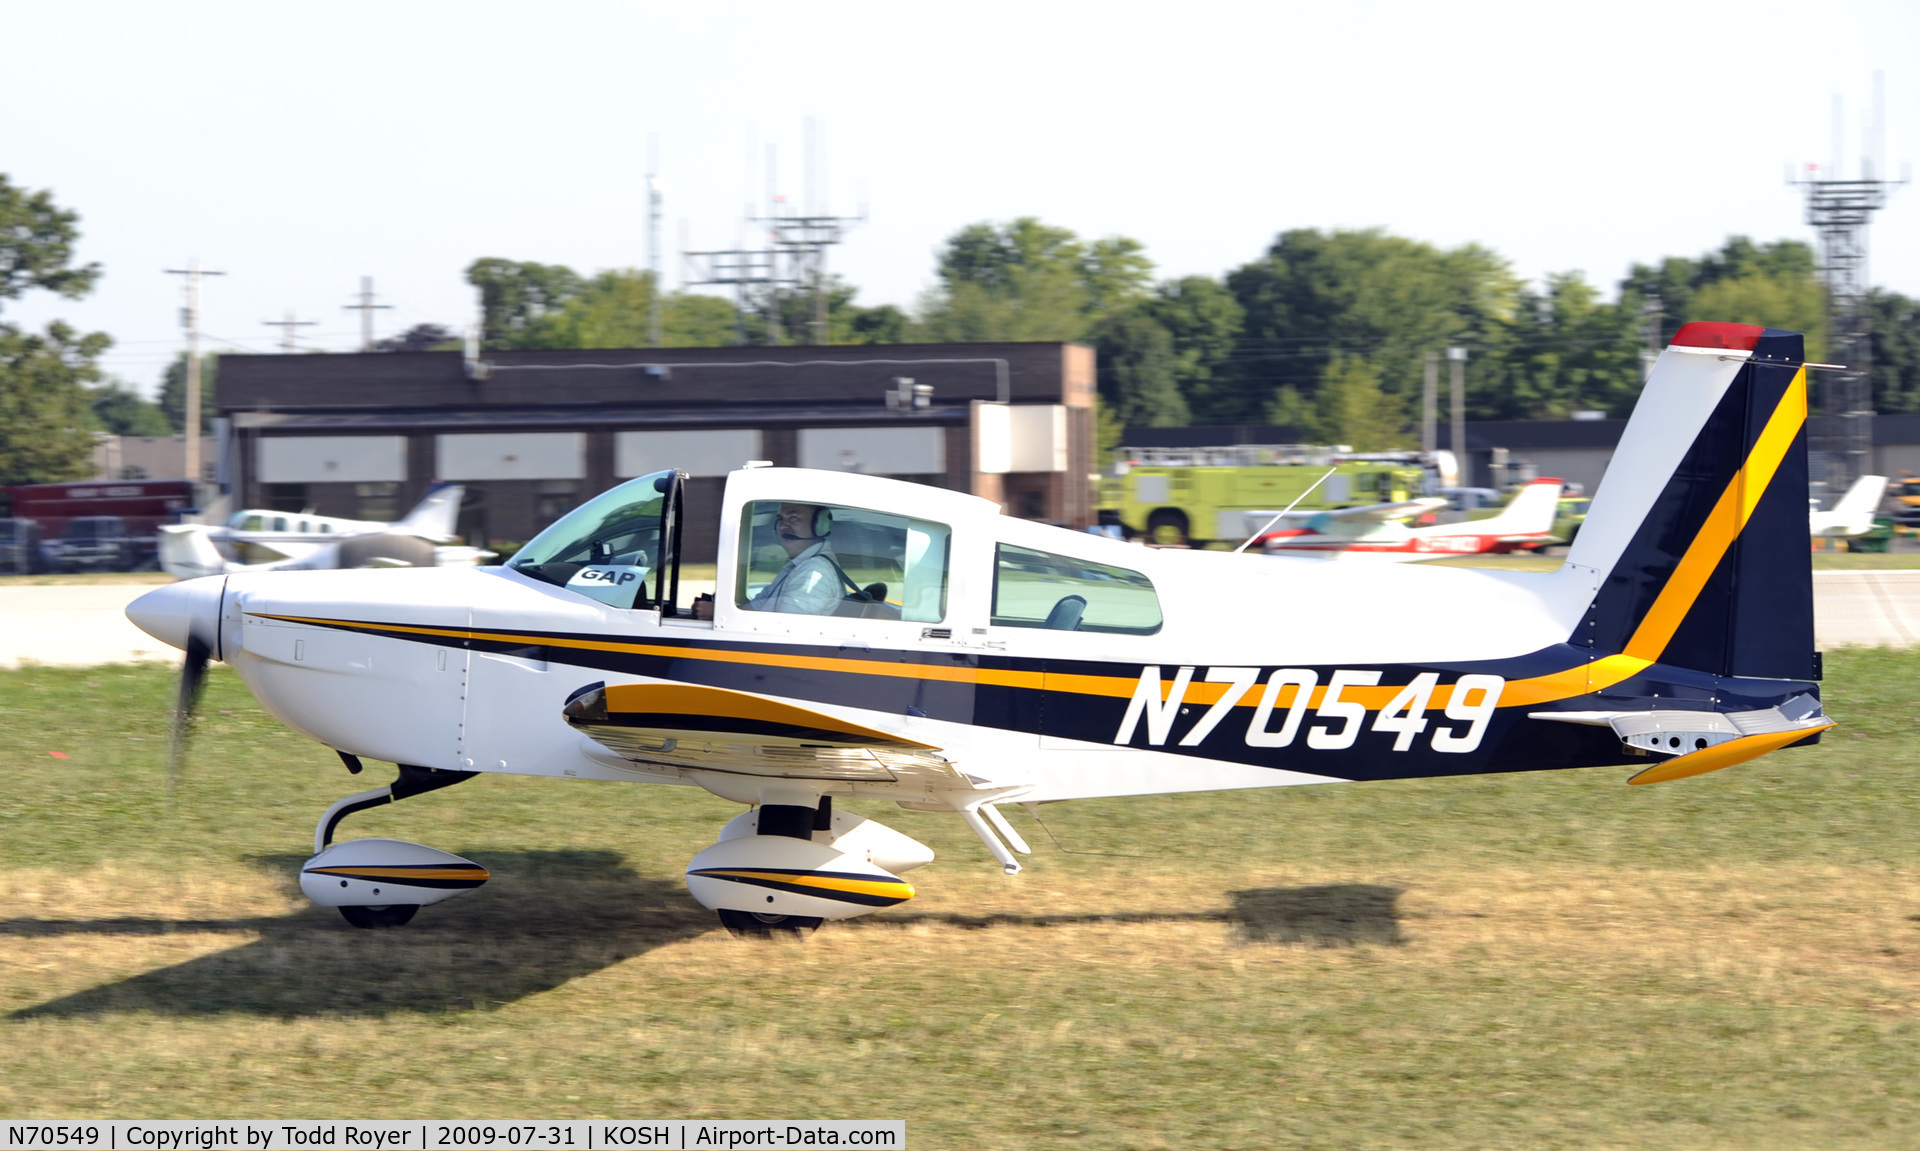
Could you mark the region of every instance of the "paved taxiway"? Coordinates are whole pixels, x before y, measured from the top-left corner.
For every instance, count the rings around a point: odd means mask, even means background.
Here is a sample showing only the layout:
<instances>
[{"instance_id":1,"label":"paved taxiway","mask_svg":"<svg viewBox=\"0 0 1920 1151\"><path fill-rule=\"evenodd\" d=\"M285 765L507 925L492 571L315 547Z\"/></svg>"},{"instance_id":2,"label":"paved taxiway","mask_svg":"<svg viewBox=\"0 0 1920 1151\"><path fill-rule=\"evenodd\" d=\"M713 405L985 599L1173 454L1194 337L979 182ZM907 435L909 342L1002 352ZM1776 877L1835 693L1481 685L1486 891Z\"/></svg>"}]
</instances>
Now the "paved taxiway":
<instances>
[{"instance_id":1,"label":"paved taxiway","mask_svg":"<svg viewBox=\"0 0 1920 1151\"><path fill-rule=\"evenodd\" d=\"M179 654L147 636L125 618L126 605L155 585L59 585L51 586L0 586L0 668L27 663L82 665L149 660L174 661ZM1824 649L1853 644L1903 646L1920 645L1920 570L1815 572L1817 646ZM711 589L703 580L698 588L683 583L683 593L690 595Z\"/></svg>"}]
</instances>

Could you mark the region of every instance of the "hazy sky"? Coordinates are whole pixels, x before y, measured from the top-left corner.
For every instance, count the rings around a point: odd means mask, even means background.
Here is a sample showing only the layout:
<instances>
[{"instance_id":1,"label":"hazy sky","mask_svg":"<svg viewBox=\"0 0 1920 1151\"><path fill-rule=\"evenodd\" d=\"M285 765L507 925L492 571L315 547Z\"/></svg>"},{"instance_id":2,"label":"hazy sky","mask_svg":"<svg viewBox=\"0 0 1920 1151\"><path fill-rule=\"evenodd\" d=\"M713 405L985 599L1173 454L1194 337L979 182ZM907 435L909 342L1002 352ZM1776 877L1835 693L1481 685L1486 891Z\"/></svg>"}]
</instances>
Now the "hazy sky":
<instances>
[{"instance_id":1,"label":"hazy sky","mask_svg":"<svg viewBox=\"0 0 1920 1151\"><path fill-rule=\"evenodd\" d=\"M1578 268L1609 291L1631 262L1705 252L1731 234L1812 239L1785 166L1831 158L1831 97L1844 96L1846 168L1857 170L1874 69L1886 71L1886 152L1893 166L1920 157L1920 3L1910 0L1809 3L1408 4L1164 3L767 4L517 3L132 4L0 0L0 171L82 213L85 258L105 265L102 286L83 302L34 297L5 306L7 319L37 323L54 315L115 336L109 370L147 388L179 346L180 281L161 272L195 257L228 275L207 283L208 346L271 351L278 333L260 323L296 311L314 347L355 347L358 317L342 309L367 274L391 311L378 313L378 335L430 320L460 327L476 308L461 271L481 255L599 268L644 266L647 138L656 132L669 189L663 237L669 283L677 283L682 220L694 247L733 247L747 198L765 200L764 148L777 145L779 190L804 197L803 122L816 118L824 206L871 216L831 258L869 303L911 304L930 283L935 248L960 225L1030 214L1088 235L1127 234L1144 242L1161 275L1217 274L1252 259L1283 228L1379 227L1446 246L1475 241L1502 253L1524 277ZM1871 233L1874 282L1920 296L1920 188L1898 192Z\"/></svg>"}]
</instances>

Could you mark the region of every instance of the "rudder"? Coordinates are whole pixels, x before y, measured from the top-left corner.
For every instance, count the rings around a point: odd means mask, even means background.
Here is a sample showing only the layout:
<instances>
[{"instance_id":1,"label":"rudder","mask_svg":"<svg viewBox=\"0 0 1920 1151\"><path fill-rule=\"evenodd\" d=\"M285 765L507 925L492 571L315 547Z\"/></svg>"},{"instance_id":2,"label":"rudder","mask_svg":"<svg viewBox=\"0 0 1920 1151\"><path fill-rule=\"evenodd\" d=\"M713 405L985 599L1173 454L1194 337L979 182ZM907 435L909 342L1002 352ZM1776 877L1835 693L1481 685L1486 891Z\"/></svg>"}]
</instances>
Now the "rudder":
<instances>
[{"instance_id":1,"label":"rudder","mask_svg":"<svg viewBox=\"0 0 1920 1151\"><path fill-rule=\"evenodd\" d=\"M1568 563L1606 573L1572 641L1601 651L1728 676L1807 680L1813 673L1812 585L1807 523L1806 388L1802 336L1743 324L1686 324L1657 363Z\"/></svg>"}]
</instances>

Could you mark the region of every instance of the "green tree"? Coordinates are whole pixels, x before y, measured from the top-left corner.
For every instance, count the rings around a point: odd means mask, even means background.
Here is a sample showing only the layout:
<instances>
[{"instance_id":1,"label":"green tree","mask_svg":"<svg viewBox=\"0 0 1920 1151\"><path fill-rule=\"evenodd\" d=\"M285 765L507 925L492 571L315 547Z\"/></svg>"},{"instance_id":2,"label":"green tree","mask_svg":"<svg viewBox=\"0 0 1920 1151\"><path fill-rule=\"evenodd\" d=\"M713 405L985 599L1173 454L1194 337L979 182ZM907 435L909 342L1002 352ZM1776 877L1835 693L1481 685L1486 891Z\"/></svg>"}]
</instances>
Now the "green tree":
<instances>
[{"instance_id":1,"label":"green tree","mask_svg":"<svg viewBox=\"0 0 1920 1151\"><path fill-rule=\"evenodd\" d=\"M1315 397L1311 429L1316 442L1348 445L1355 451L1377 451L1409 447L1409 437L1405 434L1406 418L1402 402L1383 392L1380 373L1366 357L1337 354L1326 366Z\"/></svg>"},{"instance_id":2,"label":"green tree","mask_svg":"<svg viewBox=\"0 0 1920 1151\"><path fill-rule=\"evenodd\" d=\"M1920 411L1920 302L1891 291L1875 290L1870 296L1873 405L1876 411L1887 413L1907 413Z\"/></svg>"},{"instance_id":3,"label":"green tree","mask_svg":"<svg viewBox=\"0 0 1920 1151\"><path fill-rule=\"evenodd\" d=\"M564 266L484 258L470 266L467 279L482 288L486 348L493 349L584 349L645 348L651 344L651 309L655 290L650 272L632 269L605 270L587 278ZM679 290L662 298L662 340L666 347L728 346L735 343L739 317L732 302L714 296ZM758 338L764 331L764 317L746 324L750 336ZM850 325L838 311L832 316L836 333ZM853 288L835 289L850 302Z\"/></svg>"},{"instance_id":4,"label":"green tree","mask_svg":"<svg viewBox=\"0 0 1920 1151\"><path fill-rule=\"evenodd\" d=\"M83 334L56 320L42 333L27 332L11 325L0 325L0 484L57 482L90 476L93 442L87 385L99 379L96 359L111 343L103 333Z\"/></svg>"},{"instance_id":5,"label":"green tree","mask_svg":"<svg viewBox=\"0 0 1920 1151\"><path fill-rule=\"evenodd\" d=\"M0 173L0 299L18 299L26 290L45 290L75 300L89 293L100 275L99 264L70 267L79 236L77 213L56 208L48 190L32 193L13 184L4 173Z\"/></svg>"},{"instance_id":6,"label":"green tree","mask_svg":"<svg viewBox=\"0 0 1920 1151\"><path fill-rule=\"evenodd\" d=\"M1175 359L1174 378L1195 422L1204 424L1230 422L1244 410L1238 405L1231 374L1232 360L1244 328L1245 312L1233 295L1222 283L1206 276L1191 276L1161 283L1143 308L1169 334Z\"/></svg>"},{"instance_id":7,"label":"green tree","mask_svg":"<svg viewBox=\"0 0 1920 1151\"><path fill-rule=\"evenodd\" d=\"M669 347L715 347L732 345L736 339L737 311L733 303L722 298L683 290L667 295L663 313L663 339Z\"/></svg>"},{"instance_id":8,"label":"green tree","mask_svg":"<svg viewBox=\"0 0 1920 1151\"><path fill-rule=\"evenodd\" d=\"M1152 268L1138 241L1115 236L1088 244L1067 229L1043 225L1035 218L1023 217L1002 225L982 223L967 226L950 237L940 254L937 272L940 284L923 299L921 325L926 339L943 342L1070 341L1083 339L1103 315L1119 310L1145 296Z\"/></svg>"},{"instance_id":9,"label":"green tree","mask_svg":"<svg viewBox=\"0 0 1920 1151\"><path fill-rule=\"evenodd\" d=\"M1827 327L1825 288L1812 275L1774 274L1751 272L1740 276L1720 279L1705 285L1691 297L1692 312L1698 318L1775 327L1799 331L1806 335L1806 355L1815 362L1824 361Z\"/></svg>"},{"instance_id":10,"label":"green tree","mask_svg":"<svg viewBox=\"0 0 1920 1151\"><path fill-rule=\"evenodd\" d=\"M903 310L893 305L884 304L871 307L853 307L847 321L845 342L851 344L876 345L912 342L913 334L912 318Z\"/></svg>"},{"instance_id":11,"label":"green tree","mask_svg":"<svg viewBox=\"0 0 1920 1151\"><path fill-rule=\"evenodd\" d=\"M1511 316L1520 287L1504 260L1474 244L1448 250L1376 230L1342 231L1295 230L1280 234L1263 257L1228 274L1225 282L1245 312L1244 331L1228 379L1209 393L1208 417L1223 422L1252 422L1270 409L1287 406L1282 388L1310 401L1326 378L1346 378L1347 367L1330 376L1328 370L1338 358L1364 356L1377 373L1382 401L1398 416L1408 411L1408 397L1418 394L1426 351L1454 344L1486 345Z\"/></svg>"},{"instance_id":12,"label":"green tree","mask_svg":"<svg viewBox=\"0 0 1920 1151\"><path fill-rule=\"evenodd\" d=\"M117 381L107 381L104 385L93 389L90 407L98 427L113 434L128 436L155 437L171 436L174 432L172 425L158 405Z\"/></svg>"},{"instance_id":13,"label":"green tree","mask_svg":"<svg viewBox=\"0 0 1920 1151\"><path fill-rule=\"evenodd\" d=\"M185 431L186 379L186 354L182 351L168 366L162 378L157 404L176 435ZM203 353L201 360L201 430L203 434L211 434L213 420L218 413L217 402L218 353Z\"/></svg>"},{"instance_id":14,"label":"green tree","mask_svg":"<svg viewBox=\"0 0 1920 1151\"><path fill-rule=\"evenodd\" d=\"M1577 410L1603 410L1618 417L1629 414L1643 382L1639 310L1630 303L1607 303L1579 272L1548 275L1544 290L1522 289L1509 322L1488 331L1469 368L1468 413L1473 419L1565 419Z\"/></svg>"},{"instance_id":15,"label":"green tree","mask_svg":"<svg viewBox=\"0 0 1920 1151\"><path fill-rule=\"evenodd\" d=\"M1097 352L1097 385L1101 401L1125 427L1183 426L1190 416L1177 382L1178 361L1170 333L1142 307L1137 306L1102 318L1091 333Z\"/></svg>"},{"instance_id":16,"label":"green tree","mask_svg":"<svg viewBox=\"0 0 1920 1151\"><path fill-rule=\"evenodd\" d=\"M481 291L483 346L491 350L524 346L516 341L537 321L565 305L586 286L582 278L568 267L487 257L476 260L466 271L467 281Z\"/></svg>"},{"instance_id":17,"label":"green tree","mask_svg":"<svg viewBox=\"0 0 1920 1151\"><path fill-rule=\"evenodd\" d=\"M1717 250L1696 258L1668 257L1653 265L1634 264L1620 286L1623 305L1637 308L1644 302L1657 301L1660 313L1659 345L1665 346L1683 323L1695 320L1764 323L1806 332L1811 340L1817 335L1824 344L1824 307L1818 309L1817 331L1804 325L1811 318L1795 310L1774 320L1739 320L1714 309L1762 304L1775 308L1802 309L1809 298L1822 295L1814 250L1803 241L1783 240L1761 245L1744 236L1732 236ZM1749 284L1700 299L1700 293L1726 281L1774 281L1767 285Z\"/></svg>"},{"instance_id":18,"label":"green tree","mask_svg":"<svg viewBox=\"0 0 1920 1151\"><path fill-rule=\"evenodd\" d=\"M56 482L90 475L92 442L89 384L100 380L97 359L112 342L102 333L83 334L56 320L41 333L31 333L9 323L0 323L0 483ZM89 292L100 274L97 265L71 266L78 235L78 214L57 207L48 191L29 193L0 174L0 300L15 299L30 290L44 290L75 299Z\"/></svg>"}]
</instances>

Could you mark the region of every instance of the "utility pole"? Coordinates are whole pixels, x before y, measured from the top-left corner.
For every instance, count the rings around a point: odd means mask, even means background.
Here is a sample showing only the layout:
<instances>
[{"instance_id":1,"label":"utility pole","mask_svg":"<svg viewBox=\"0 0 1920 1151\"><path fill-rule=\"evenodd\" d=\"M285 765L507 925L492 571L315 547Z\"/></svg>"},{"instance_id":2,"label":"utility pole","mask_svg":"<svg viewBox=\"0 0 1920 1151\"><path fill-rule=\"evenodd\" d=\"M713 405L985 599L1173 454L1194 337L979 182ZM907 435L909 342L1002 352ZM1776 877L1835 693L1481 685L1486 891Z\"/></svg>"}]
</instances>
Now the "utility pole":
<instances>
[{"instance_id":1,"label":"utility pole","mask_svg":"<svg viewBox=\"0 0 1920 1151\"><path fill-rule=\"evenodd\" d=\"M289 309L284 320L270 321L260 321L263 325L281 328L280 350L283 354L297 351L294 329L304 326L316 326L319 321L297 321L294 311Z\"/></svg>"},{"instance_id":2,"label":"utility pole","mask_svg":"<svg viewBox=\"0 0 1920 1151\"><path fill-rule=\"evenodd\" d=\"M1824 373L1822 403L1824 431L1816 445L1824 464L1825 490L1829 507L1869 468L1872 445L1871 334L1868 267L1867 230L1873 213L1884 207L1889 191L1908 182L1884 179L1878 135L1883 121L1883 73L1874 73L1874 117L1860 163L1861 179L1847 180L1843 170L1841 98L1833 98L1833 154L1826 166L1807 164L1807 177L1788 181L1805 192L1807 219L1821 238L1821 270L1828 302L1830 346L1826 357L1845 368Z\"/></svg>"},{"instance_id":3,"label":"utility pole","mask_svg":"<svg viewBox=\"0 0 1920 1151\"><path fill-rule=\"evenodd\" d=\"M1471 486L1471 467L1466 448L1464 382L1464 369L1469 353L1465 347L1451 347L1447 350L1450 372L1451 404L1451 443L1458 470L1460 486Z\"/></svg>"},{"instance_id":4,"label":"utility pole","mask_svg":"<svg viewBox=\"0 0 1920 1151\"><path fill-rule=\"evenodd\" d=\"M185 277L186 304L181 311L182 324L186 330L188 342L183 420L185 439L185 477L193 484L197 503L201 474L200 451L201 397L201 364L199 348L200 324L200 290L202 277L225 275L225 272L203 270L195 258L186 269L165 269L165 274L177 274Z\"/></svg>"},{"instance_id":5,"label":"utility pole","mask_svg":"<svg viewBox=\"0 0 1920 1151\"><path fill-rule=\"evenodd\" d=\"M343 310L353 310L361 312L362 340L362 351L369 352L374 350L373 327L373 312L379 310L391 310L393 305L378 305L373 303L375 296L372 277L363 276L361 280L361 290L358 294L360 302L356 304L343 305Z\"/></svg>"},{"instance_id":6,"label":"utility pole","mask_svg":"<svg viewBox=\"0 0 1920 1151\"><path fill-rule=\"evenodd\" d=\"M662 218L664 183L659 175L658 152L658 133L651 133L649 139L648 174L646 178L648 201L648 264L651 277L649 327L650 347L663 348L663 283L660 247L660 228Z\"/></svg>"},{"instance_id":7,"label":"utility pole","mask_svg":"<svg viewBox=\"0 0 1920 1151\"><path fill-rule=\"evenodd\" d=\"M1436 409L1438 374L1438 353L1429 349L1425 355L1422 403L1421 446L1423 452L1431 453L1437 449Z\"/></svg>"}]
</instances>

